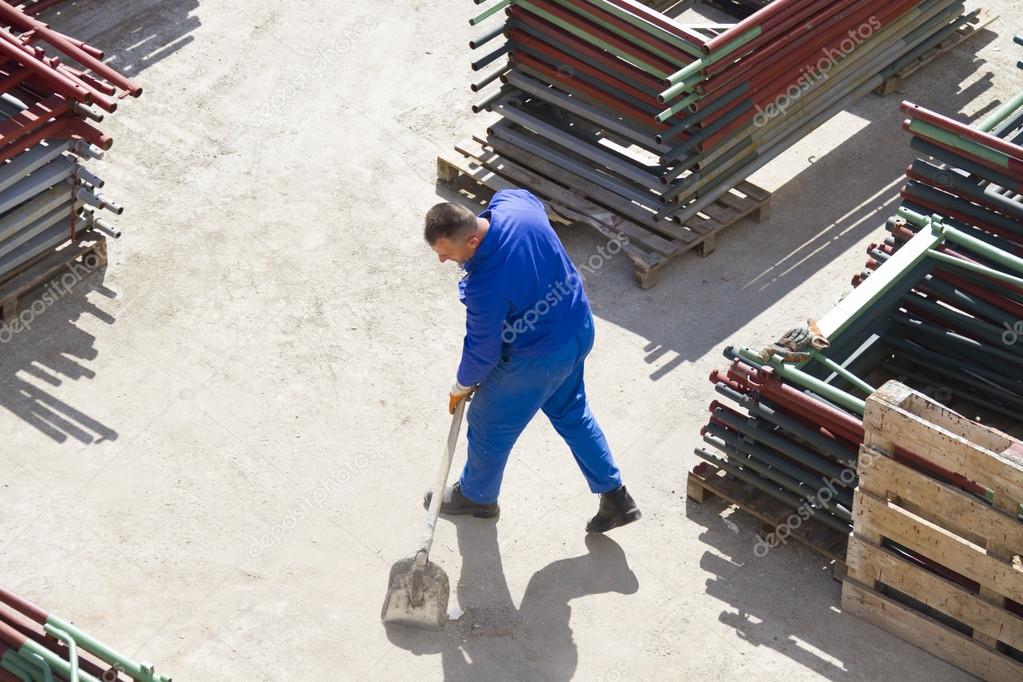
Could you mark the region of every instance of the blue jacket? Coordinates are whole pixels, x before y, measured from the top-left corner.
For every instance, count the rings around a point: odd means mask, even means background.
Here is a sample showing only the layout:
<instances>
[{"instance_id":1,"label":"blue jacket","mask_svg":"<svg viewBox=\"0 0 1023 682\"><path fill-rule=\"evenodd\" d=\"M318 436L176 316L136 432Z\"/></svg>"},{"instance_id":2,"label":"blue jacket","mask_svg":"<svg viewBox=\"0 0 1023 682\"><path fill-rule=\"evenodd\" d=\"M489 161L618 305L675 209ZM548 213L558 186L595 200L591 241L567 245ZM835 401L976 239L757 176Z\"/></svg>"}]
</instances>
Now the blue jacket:
<instances>
[{"instance_id":1,"label":"blue jacket","mask_svg":"<svg viewBox=\"0 0 1023 682\"><path fill-rule=\"evenodd\" d=\"M591 314L582 280L549 222L543 204L527 190L504 190L496 193L481 217L489 220L489 229L473 257L463 265L466 274L459 283L459 295L467 309L466 332L457 380L461 385L470 386L482 382L503 355L537 357L547 354L569 341Z\"/></svg>"}]
</instances>

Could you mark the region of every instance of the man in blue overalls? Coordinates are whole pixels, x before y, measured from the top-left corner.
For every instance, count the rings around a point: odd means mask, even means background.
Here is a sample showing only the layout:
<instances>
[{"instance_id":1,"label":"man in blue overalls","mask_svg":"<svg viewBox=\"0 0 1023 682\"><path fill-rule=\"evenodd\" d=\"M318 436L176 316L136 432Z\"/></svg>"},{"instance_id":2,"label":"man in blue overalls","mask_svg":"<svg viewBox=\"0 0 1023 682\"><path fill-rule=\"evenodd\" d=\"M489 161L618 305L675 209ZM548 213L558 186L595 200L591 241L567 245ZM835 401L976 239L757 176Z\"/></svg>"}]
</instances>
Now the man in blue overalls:
<instances>
[{"instance_id":1,"label":"man in blue overalls","mask_svg":"<svg viewBox=\"0 0 1023 682\"><path fill-rule=\"evenodd\" d=\"M494 518L499 515L498 497L504 470L514 443L539 409L543 411L567 443L592 492L601 495L598 513L587 523L586 532L603 532L639 519L642 514L624 486L603 433L588 407L583 380L584 361L594 342L594 324L582 280L550 224L542 203L527 190L507 190L496 193L485 211L478 216L457 204L441 203L427 213L424 237L443 263L449 260L459 263L466 273L459 283L459 295L468 312L461 360L449 399L450 413L460 399L473 395L468 412L468 459L458 482L446 489L440 513Z\"/></svg>"}]
</instances>

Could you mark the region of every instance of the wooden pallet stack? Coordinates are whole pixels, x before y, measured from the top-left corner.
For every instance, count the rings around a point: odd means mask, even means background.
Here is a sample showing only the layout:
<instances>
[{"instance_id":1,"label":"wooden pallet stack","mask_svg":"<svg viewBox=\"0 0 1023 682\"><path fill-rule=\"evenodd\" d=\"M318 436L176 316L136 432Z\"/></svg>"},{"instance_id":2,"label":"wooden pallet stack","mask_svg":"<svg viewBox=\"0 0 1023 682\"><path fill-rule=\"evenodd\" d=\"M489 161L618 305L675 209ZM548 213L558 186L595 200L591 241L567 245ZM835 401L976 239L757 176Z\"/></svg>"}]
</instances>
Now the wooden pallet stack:
<instances>
[{"instance_id":1,"label":"wooden pallet stack","mask_svg":"<svg viewBox=\"0 0 1023 682\"><path fill-rule=\"evenodd\" d=\"M868 398L864 419L866 433L859 460L859 482L854 501L854 528L848 548L847 576L843 584L842 608L985 680L1023 680L1023 442L972 421L893 381ZM937 467L954 472L988 489L987 500L920 469L898 456L896 448L909 450Z\"/></svg>"}]
</instances>

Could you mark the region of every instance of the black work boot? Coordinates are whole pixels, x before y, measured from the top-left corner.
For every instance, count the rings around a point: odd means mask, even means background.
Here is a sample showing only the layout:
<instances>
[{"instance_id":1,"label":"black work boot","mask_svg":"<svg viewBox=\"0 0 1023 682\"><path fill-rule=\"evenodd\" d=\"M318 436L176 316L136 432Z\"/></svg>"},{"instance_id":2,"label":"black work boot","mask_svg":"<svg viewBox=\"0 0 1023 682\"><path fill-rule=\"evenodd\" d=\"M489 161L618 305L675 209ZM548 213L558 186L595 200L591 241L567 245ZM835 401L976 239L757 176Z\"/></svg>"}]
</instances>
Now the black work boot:
<instances>
[{"instance_id":1,"label":"black work boot","mask_svg":"<svg viewBox=\"0 0 1023 682\"><path fill-rule=\"evenodd\" d=\"M498 518L500 511L498 503L480 504L473 502L464 496L461 491L459 482L455 482L452 486L448 486L445 490L442 499L440 513L447 515L470 515L480 518ZM432 499L433 492L429 490L424 497L424 508L428 510Z\"/></svg>"},{"instance_id":2,"label":"black work boot","mask_svg":"<svg viewBox=\"0 0 1023 682\"><path fill-rule=\"evenodd\" d=\"M587 533L603 533L614 528L628 524L641 518L641 511L623 485L616 490L600 494L600 505L597 513L588 523L586 527Z\"/></svg>"}]
</instances>

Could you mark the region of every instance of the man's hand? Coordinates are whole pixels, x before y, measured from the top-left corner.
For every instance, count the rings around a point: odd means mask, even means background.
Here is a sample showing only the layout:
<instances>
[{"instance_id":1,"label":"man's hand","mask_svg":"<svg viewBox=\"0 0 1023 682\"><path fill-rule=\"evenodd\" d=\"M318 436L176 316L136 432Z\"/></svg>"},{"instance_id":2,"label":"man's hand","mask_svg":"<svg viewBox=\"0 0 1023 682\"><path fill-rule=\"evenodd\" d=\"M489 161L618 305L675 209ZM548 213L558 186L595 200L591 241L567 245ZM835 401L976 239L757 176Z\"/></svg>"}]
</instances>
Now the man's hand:
<instances>
[{"instance_id":1,"label":"man's hand","mask_svg":"<svg viewBox=\"0 0 1023 682\"><path fill-rule=\"evenodd\" d=\"M449 414L454 414L458 402L464 398L468 399L471 394L476 390L477 386L465 387L456 381L452 386L449 399Z\"/></svg>"}]
</instances>

